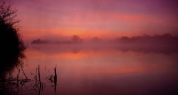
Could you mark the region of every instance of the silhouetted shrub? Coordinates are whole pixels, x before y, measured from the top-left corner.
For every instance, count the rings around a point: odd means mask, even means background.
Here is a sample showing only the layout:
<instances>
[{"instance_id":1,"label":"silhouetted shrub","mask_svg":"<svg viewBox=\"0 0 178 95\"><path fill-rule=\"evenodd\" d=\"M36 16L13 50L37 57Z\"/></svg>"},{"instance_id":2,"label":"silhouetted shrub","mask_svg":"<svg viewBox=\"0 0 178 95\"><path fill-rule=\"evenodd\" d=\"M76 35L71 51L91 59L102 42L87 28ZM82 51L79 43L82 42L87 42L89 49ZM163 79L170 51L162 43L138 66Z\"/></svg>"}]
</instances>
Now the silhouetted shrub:
<instances>
[{"instance_id":1,"label":"silhouetted shrub","mask_svg":"<svg viewBox=\"0 0 178 95\"><path fill-rule=\"evenodd\" d=\"M12 71L13 68L19 65L21 58L23 58L26 56L23 53L23 52L26 48L26 47L23 42L19 33L16 25L16 24L20 21L16 20L16 13L17 11L12 9L10 5L3 2L4 3L0 5L0 78L2 79L3 75L5 78L6 73Z\"/></svg>"}]
</instances>

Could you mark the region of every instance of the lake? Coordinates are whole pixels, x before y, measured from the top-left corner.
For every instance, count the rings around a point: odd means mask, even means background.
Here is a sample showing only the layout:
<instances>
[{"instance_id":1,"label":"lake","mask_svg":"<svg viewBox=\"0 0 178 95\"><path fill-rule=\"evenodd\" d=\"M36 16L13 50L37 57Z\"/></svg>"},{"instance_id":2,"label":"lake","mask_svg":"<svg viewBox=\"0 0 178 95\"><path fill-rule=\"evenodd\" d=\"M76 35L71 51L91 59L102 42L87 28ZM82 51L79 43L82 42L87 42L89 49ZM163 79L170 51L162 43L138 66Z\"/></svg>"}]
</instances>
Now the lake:
<instances>
[{"instance_id":1,"label":"lake","mask_svg":"<svg viewBox=\"0 0 178 95\"><path fill-rule=\"evenodd\" d=\"M84 46L58 45L30 45L25 52L26 57L23 62L24 62L22 68L20 67L14 69L12 75L14 79L14 85L10 84L11 90L9 90L13 93L17 93L17 95L177 95L178 83L178 52L170 52L171 50L158 49L158 51L154 49L129 49L125 47L120 48L112 47L102 47L99 45L92 47Z\"/></svg>"}]
</instances>

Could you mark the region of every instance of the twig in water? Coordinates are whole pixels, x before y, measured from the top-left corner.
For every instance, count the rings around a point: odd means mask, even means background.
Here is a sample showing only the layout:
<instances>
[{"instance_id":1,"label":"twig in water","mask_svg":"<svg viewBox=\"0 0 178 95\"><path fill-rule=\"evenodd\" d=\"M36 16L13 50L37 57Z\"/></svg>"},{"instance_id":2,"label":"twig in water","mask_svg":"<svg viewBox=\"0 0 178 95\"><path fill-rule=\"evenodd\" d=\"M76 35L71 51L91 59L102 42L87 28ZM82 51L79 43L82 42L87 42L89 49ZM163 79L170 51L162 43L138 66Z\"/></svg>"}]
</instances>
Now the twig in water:
<instances>
[{"instance_id":1,"label":"twig in water","mask_svg":"<svg viewBox=\"0 0 178 95\"><path fill-rule=\"evenodd\" d=\"M22 71L24 75L26 78L27 80L27 77L22 67L21 65L21 67Z\"/></svg>"},{"instance_id":2,"label":"twig in water","mask_svg":"<svg viewBox=\"0 0 178 95\"><path fill-rule=\"evenodd\" d=\"M19 77L20 69L18 70L17 79L17 85L15 86L19 87Z\"/></svg>"}]
</instances>

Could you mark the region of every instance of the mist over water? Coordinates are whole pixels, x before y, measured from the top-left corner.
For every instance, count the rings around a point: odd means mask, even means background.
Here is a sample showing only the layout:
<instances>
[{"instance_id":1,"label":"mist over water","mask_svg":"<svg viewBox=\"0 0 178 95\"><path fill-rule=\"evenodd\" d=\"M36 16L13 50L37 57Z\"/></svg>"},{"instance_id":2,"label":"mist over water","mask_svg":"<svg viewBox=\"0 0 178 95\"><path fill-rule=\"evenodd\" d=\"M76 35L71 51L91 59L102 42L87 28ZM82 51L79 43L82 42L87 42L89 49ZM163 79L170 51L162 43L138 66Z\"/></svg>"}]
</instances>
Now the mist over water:
<instances>
[{"instance_id":1,"label":"mist over water","mask_svg":"<svg viewBox=\"0 0 178 95\"><path fill-rule=\"evenodd\" d=\"M96 52L99 51L112 50L124 52L132 51L133 52L152 53L156 53L167 54L177 53L178 51L178 46L176 45L165 45L157 44L153 45L143 44L145 45L141 44L124 44L120 43L122 44L108 43L83 43L79 44L72 44L64 45L56 44L58 45L54 44L46 45L42 44L38 44L30 46L32 50L33 49L41 52L48 53L46 52L53 53L70 52L75 53L79 53L77 52L88 50Z\"/></svg>"},{"instance_id":2,"label":"mist over water","mask_svg":"<svg viewBox=\"0 0 178 95\"><path fill-rule=\"evenodd\" d=\"M178 51L178 36L174 36L168 33L161 35L156 35L152 36L144 34L145 35L139 36L134 36L130 37L124 36L113 39L108 40L108 39L103 40L102 38L95 37L90 40L83 39L77 35L74 35L68 40L59 41L59 40L54 41L37 39L31 42L32 46L33 48L33 46L38 48L40 46L45 48L42 49L49 48L53 48L57 51L73 50L75 53L75 51L79 51L83 49L101 50L106 49L114 49L119 50L124 52L129 51L141 52L148 53L152 52L157 53L161 53L168 54L173 53Z\"/></svg>"}]
</instances>

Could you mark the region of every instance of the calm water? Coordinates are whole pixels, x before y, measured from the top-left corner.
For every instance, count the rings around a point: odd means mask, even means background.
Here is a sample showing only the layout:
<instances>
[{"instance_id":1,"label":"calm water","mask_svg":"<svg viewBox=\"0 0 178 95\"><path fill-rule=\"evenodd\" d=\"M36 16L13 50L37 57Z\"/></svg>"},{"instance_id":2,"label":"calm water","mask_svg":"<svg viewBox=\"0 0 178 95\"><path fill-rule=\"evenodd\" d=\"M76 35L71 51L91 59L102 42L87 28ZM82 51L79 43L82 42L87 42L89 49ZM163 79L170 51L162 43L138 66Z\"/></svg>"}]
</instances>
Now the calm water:
<instances>
[{"instance_id":1,"label":"calm water","mask_svg":"<svg viewBox=\"0 0 178 95\"><path fill-rule=\"evenodd\" d=\"M178 53L174 52L165 53L161 51L155 52L155 50L143 51L145 50L131 50L123 48L122 49L112 48L100 48L99 46L87 48L82 48L77 46L73 47L69 46L57 46L53 45L49 46L32 45L27 49L25 53L27 57L24 61L23 69L19 68L14 70L13 75L16 79L17 75L19 76L18 79L25 79L25 74L30 80L26 82L19 82L19 85L12 87L13 93L17 93L21 95L177 95L178 83ZM38 79L38 66L40 73L40 81L42 86L41 88L39 83L36 83L36 79ZM53 68L56 68L57 80L54 80L55 73ZM20 69L20 73L18 74L18 69Z\"/></svg>"}]
</instances>

